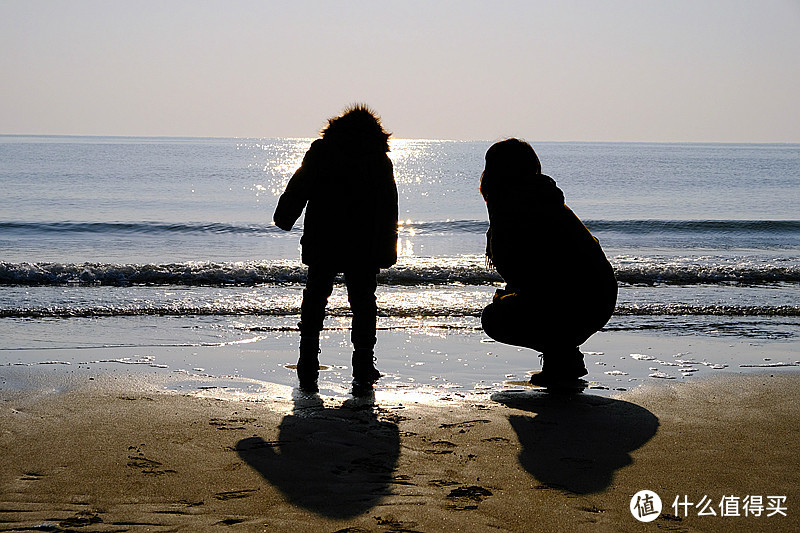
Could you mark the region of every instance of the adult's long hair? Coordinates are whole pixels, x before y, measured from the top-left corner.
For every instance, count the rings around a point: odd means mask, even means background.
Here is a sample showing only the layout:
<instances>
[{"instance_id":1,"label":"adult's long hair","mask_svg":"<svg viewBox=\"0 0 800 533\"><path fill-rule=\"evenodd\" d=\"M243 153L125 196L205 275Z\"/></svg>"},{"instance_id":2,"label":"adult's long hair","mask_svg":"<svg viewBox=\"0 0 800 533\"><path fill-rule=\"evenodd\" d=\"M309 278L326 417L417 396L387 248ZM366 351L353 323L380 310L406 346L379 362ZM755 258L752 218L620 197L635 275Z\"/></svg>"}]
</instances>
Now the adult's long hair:
<instances>
[{"instance_id":1,"label":"adult's long hair","mask_svg":"<svg viewBox=\"0 0 800 533\"><path fill-rule=\"evenodd\" d=\"M496 143L489 148L485 156L485 167L480 180L480 191L485 200L508 197L523 188L526 181L541 173L541 164L538 157L530 143L515 138L511 138Z\"/></svg>"}]
</instances>

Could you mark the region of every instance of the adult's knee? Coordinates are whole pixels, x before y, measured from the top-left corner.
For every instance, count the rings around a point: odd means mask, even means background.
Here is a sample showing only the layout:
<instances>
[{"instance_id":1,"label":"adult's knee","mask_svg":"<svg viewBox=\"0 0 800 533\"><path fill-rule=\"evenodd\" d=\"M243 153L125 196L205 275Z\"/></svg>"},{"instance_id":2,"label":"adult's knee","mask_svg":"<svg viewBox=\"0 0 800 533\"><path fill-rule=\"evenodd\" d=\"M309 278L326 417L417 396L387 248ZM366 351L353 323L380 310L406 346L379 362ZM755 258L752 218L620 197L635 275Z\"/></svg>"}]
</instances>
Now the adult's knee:
<instances>
[{"instance_id":1,"label":"adult's knee","mask_svg":"<svg viewBox=\"0 0 800 533\"><path fill-rule=\"evenodd\" d=\"M543 352L543 347L548 345L552 335L552 329L548 323L535 313L523 313L517 306L501 305L494 303L486 307L481 314L481 323L485 334L496 341L506 344L528 348Z\"/></svg>"},{"instance_id":2,"label":"adult's knee","mask_svg":"<svg viewBox=\"0 0 800 533\"><path fill-rule=\"evenodd\" d=\"M501 325L503 323L499 320L497 308L494 304L490 304L484 308L481 314L481 323L484 333L491 338L501 342L506 342L502 339L506 337L504 329Z\"/></svg>"}]
</instances>

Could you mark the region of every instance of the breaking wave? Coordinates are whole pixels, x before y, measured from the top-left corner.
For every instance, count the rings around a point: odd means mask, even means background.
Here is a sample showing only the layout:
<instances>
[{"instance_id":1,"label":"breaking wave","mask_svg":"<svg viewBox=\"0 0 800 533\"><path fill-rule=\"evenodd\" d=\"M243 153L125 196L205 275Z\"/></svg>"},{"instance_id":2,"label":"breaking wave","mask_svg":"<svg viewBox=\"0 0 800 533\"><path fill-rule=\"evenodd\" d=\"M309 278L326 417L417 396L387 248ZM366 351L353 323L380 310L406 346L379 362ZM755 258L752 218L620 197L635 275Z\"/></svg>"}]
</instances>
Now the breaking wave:
<instances>
[{"instance_id":1,"label":"breaking wave","mask_svg":"<svg viewBox=\"0 0 800 533\"><path fill-rule=\"evenodd\" d=\"M0 318L92 318L148 316L255 316L276 317L299 316L300 308L294 305L204 305L183 304L179 303L162 305L140 305L130 303L121 305L58 306L0 309ZM766 306L731 305L619 305L615 311L616 317L657 316L782 317L800 317L800 306L792 305ZM465 317L481 317L482 306L472 307L464 304L458 308L430 305L411 307L394 307L390 305L381 305L379 315L395 318L446 317L460 316ZM348 307L329 306L326 312L327 316L342 317L351 315Z\"/></svg>"},{"instance_id":2,"label":"breaking wave","mask_svg":"<svg viewBox=\"0 0 800 533\"><path fill-rule=\"evenodd\" d=\"M585 224L592 232L624 234L636 236L651 234L672 234L678 236L710 236L743 239L747 241L762 239L772 240L784 238L796 243L800 229L800 221L796 220L585 220ZM7 221L0 223L0 231L8 234L27 235L54 233L127 234L274 234L283 232L272 224L246 224L203 222L192 223L188 222L176 223L152 221L120 222L86 222L64 221L41 222ZM448 220L440 221L400 222L400 232L412 232L417 235L485 233L488 228L488 222L484 220Z\"/></svg>"},{"instance_id":3,"label":"breaking wave","mask_svg":"<svg viewBox=\"0 0 800 533\"><path fill-rule=\"evenodd\" d=\"M306 268L295 262L198 262L151 264L61 263L16 263L0 262L0 285L21 285L36 286L59 285L94 285L127 286L131 285L246 286L305 282ZM627 284L655 285L662 284L685 285L738 283L743 284L800 283L800 266L794 261L764 263L747 259L718 263L689 260L627 259L612 260L619 283ZM429 285L444 284L487 285L503 282L498 274L485 266L482 258L474 256L470 258L416 260L381 271L378 278L380 283L386 285Z\"/></svg>"},{"instance_id":4,"label":"breaking wave","mask_svg":"<svg viewBox=\"0 0 800 533\"><path fill-rule=\"evenodd\" d=\"M20 235L30 235L54 233L123 234L147 234L151 235L164 234L255 234L278 233L283 231L273 225L260 225L256 224L244 225L217 223L178 223L156 222L0 222L0 231Z\"/></svg>"}]
</instances>

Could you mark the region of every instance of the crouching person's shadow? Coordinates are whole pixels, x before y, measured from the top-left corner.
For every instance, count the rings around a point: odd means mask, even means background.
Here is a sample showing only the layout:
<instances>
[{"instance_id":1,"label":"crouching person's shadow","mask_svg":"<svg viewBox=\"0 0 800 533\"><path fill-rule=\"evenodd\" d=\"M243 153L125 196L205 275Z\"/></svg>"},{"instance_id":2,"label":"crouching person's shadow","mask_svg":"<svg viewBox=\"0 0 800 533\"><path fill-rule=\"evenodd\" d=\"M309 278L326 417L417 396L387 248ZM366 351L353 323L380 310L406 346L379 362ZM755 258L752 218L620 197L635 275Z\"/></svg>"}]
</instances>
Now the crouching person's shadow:
<instances>
[{"instance_id":1,"label":"crouching person's shadow","mask_svg":"<svg viewBox=\"0 0 800 533\"><path fill-rule=\"evenodd\" d=\"M267 441L260 437L251 437L237 442L236 450L241 458L284 494L292 504L330 518L342 519L351 518L369 510L391 493L390 486L399 454L399 432L396 424L378 420L373 403L375 398L360 398L346 401L340 408L325 408L317 395L309 396L296 393L293 413L284 417L279 427L279 435L277 441Z\"/></svg>"},{"instance_id":2,"label":"crouching person's shadow","mask_svg":"<svg viewBox=\"0 0 800 533\"><path fill-rule=\"evenodd\" d=\"M590 395L565 395L507 391L494 394L491 399L515 409L536 413L534 417L515 413L509 416L509 421L516 433L522 448L519 457L519 463L543 485L579 494L596 493L609 487L617 470L632 463L629 453L641 447L655 435L659 425L658 418L646 409L628 402Z\"/></svg>"}]
</instances>

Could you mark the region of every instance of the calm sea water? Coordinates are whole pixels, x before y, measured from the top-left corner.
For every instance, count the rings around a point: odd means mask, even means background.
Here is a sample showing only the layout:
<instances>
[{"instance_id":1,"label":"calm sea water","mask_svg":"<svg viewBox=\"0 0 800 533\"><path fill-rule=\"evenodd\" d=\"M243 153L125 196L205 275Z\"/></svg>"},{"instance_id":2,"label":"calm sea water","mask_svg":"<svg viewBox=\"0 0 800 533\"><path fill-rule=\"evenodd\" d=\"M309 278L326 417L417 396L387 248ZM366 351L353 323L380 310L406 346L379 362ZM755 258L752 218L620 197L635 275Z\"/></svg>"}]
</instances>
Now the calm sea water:
<instances>
[{"instance_id":1,"label":"calm sea water","mask_svg":"<svg viewBox=\"0 0 800 533\"><path fill-rule=\"evenodd\" d=\"M0 180L4 200L0 206L0 364L92 362L91 350L128 348L134 362L158 364L158 348L194 349L279 341L292 351L305 269L299 262L300 225L288 234L271 225L271 216L279 196L312 140L0 136ZM597 236L617 272L620 288L617 312L605 330L726 339L756 343L796 340L800 334L800 215L800 145L720 144L534 143L545 172L556 179L572 209ZM383 368L419 383L435 384L443 373L416 369L434 360L439 347L413 348L421 336L466 339L483 355L507 348L481 343L479 315L501 279L486 267L482 253L488 217L477 187L488 142L393 140L391 153L401 200L400 261L380 275L379 301L382 335L410 334L403 361L382 361ZM330 300L330 336L344 354L349 310L341 286ZM504 376L485 376L486 369L468 361L457 373L455 360L442 371L457 376L465 387ZM265 351L269 365L283 367L293 355ZM346 239L331 219L331 239ZM290 372L269 379L291 380ZM792 356L779 364L796 364Z\"/></svg>"}]
</instances>

